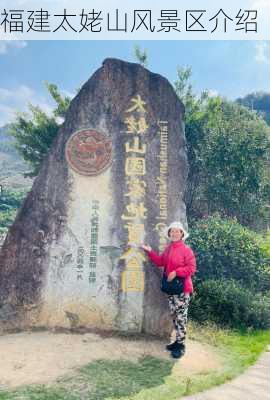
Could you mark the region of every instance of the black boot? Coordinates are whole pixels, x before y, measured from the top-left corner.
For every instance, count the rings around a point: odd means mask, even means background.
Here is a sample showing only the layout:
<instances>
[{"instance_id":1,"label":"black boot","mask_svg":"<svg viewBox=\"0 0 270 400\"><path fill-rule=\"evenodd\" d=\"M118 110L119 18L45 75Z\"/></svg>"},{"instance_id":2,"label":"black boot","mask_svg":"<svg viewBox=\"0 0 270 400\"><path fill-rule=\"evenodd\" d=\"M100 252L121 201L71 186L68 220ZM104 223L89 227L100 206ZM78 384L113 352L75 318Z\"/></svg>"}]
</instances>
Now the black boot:
<instances>
[{"instance_id":1,"label":"black boot","mask_svg":"<svg viewBox=\"0 0 270 400\"><path fill-rule=\"evenodd\" d=\"M176 344L174 348L172 349L171 354L173 358L178 359L182 357L185 353L185 345L182 343L180 343L176 342Z\"/></svg>"},{"instance_id":2,"label":"black boot","mask_svg":"<svg viewBox=\"0 0 270 400\"><path fill-rule=\"evenodd\" d=\"M166 350L171 351L177 346L177 341L174 342L167 345L166 346Z\"/></svg>"}]
</instances>

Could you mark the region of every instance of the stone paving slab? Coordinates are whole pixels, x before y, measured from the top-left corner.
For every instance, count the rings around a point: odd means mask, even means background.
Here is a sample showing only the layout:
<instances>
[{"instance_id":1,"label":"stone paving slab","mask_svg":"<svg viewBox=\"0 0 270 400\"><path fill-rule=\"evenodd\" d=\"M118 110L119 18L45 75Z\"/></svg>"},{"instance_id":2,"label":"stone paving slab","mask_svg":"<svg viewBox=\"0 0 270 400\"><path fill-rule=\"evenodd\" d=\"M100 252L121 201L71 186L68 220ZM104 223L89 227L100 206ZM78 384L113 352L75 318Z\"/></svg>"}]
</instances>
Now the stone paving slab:
<instances>
[{"instance_id":1,"label":"stone paving slab","mask_svg":"<svg viewBox=\"0 0 270 400\"><path fill-rule=\"evenodd\" d=\"M229 382L209 390L194 395L182 397L186 400L270 400L270 345L267 350L259 359L255 365L251 367L242 375Z\"/></svg>"}]
</instances>

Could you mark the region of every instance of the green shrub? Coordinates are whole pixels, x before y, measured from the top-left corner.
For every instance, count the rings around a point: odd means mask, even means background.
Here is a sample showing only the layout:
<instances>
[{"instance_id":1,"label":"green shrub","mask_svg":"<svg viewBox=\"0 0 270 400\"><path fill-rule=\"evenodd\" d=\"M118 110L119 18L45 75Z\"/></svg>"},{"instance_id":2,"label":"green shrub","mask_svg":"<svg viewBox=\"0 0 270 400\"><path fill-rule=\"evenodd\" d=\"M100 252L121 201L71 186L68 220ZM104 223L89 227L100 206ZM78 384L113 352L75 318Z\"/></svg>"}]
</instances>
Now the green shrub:
<instances>
[{"instance_id":1,"label":"green shrub","mask_svg":"<svg viewBox=\"0 0 270 400\"><path fill-rule=\"evenodd\" d=\"M198 221L191 225L190 229L191 235L189 242L196 255L198 271L195 277L195 283L204 282L209 279L214 280L234 280L239 284L253 292L265 292L270 290L270 271L269 267L270 263L268 255L258 242L258 235L254 232L244 227L232 219L223 219L218 216L214 216Z\"/></svg>"},{"instance_id":2,"label":"green shrub","mask_svg":"<svg viewBox=\"0 0 270 400\"><path fill-rule=\"evenodd\" d=\"M207 280L204 282L199 283L196 289L196 293L190 307L190 315L196 320L202 322L211 321L223 326L228 326L234 328L245 328L266 329L270 328L270 294L253 293L249 290L244 288L239 284L232 280Z\"/></svg>"},{"instance_id":3,"label":"green shrub","mask_svg":"<svg viewBox=\"0 0 270 400\"><path fill-rule=\"evenodd\" d=\"M269 260L270 258L270 229L269 229L262 235L257 234L257 242L260 248L265 255Z\"/></svg>"},{"instance_id":4,"label":"green shrub","mask_svg":"<svg viewBox=\"0 0 270 400\"><path fill-rule=\"evenodd\" d=\"M263 237L244 227L232 219L223 219L218 216L212 216L198 221L190 225L190 235L189 243L196 255L198 271L194 278L194 283L196 294L191 304L190 313L193 318L201 322L212 321L221 325L239 328L270 328L270 236Z\"/></svg>"},{"instance_id":5,"label":"green shrub","mask_svg":"<svg viewBox=\"0 0 270 400\"><path fill-rule=\"evenodd\" d=\"M0 233L3 233L7 231L9 227L13 222L15 218L17 212L23 201L26 196L26 190L16 190L18 191L8 189L4 189L0 196Z\"/></svg>"}]
</instances>

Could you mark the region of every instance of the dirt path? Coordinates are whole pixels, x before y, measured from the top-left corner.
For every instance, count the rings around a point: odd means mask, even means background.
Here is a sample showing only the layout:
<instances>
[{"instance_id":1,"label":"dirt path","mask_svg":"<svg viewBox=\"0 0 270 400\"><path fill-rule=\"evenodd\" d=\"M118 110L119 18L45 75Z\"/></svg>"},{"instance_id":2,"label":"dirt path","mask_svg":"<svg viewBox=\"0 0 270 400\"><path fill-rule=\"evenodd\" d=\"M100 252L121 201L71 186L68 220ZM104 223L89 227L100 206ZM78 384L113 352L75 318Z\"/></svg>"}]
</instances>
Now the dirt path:
<instances>
[{"instance_id":1,"label":"dirt path","mask_svg":"<svg viewBox=\"0 0 270 400\"><path fill-rule=\"evenodd\" d=\"M0 352L1 356L0 375L0 387L11 388L29 384L44 383L49 383L79 367L97 359L127 359L136 362L141 356L150 355L159 358L170 359L170 355L164 350L165 342L156 340L150 341L134 339L124 339L112 337L104 338L94 333L80 334L72 334L45 332L22 332L24 333L11 334L0 336ZM190 340L187 344L188 350L186 355L174 364L174 373L189 376L193 374L218 368L220 364L219 358L211 347Z\"/></svg>"}]
</instances>

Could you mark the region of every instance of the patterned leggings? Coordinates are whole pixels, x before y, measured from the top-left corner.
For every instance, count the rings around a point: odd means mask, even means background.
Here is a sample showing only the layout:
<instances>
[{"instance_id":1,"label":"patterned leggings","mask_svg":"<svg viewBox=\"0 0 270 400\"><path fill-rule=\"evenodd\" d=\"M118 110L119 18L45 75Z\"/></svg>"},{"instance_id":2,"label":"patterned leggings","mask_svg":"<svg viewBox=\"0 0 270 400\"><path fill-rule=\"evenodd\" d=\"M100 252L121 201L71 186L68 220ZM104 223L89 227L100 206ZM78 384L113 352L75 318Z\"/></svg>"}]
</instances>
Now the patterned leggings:
<instances>
[{"instance_id":1,"label":"patterned leggings","mask_svg":"<svg viewBox=\"0 0 270 400\"><path fill-rule=\"evenodd\" d=\"M190 300L190 295L188 294L183 293L179 295L169 295L168 297L170 313L173 319L174 329L175 327L176 333L176 342L184 344L186 335L187 316L188 312L188 308Z\"/></svg>"}]
</instances>

